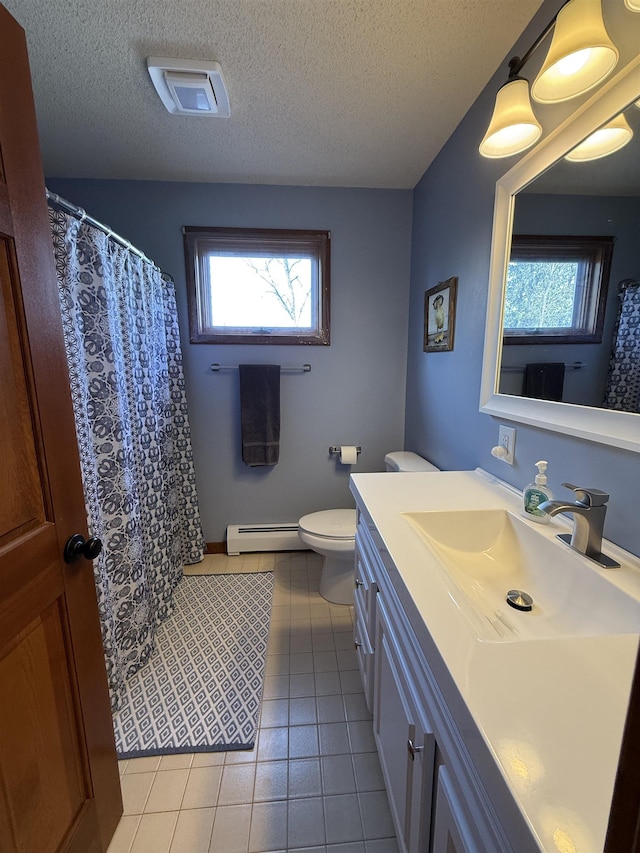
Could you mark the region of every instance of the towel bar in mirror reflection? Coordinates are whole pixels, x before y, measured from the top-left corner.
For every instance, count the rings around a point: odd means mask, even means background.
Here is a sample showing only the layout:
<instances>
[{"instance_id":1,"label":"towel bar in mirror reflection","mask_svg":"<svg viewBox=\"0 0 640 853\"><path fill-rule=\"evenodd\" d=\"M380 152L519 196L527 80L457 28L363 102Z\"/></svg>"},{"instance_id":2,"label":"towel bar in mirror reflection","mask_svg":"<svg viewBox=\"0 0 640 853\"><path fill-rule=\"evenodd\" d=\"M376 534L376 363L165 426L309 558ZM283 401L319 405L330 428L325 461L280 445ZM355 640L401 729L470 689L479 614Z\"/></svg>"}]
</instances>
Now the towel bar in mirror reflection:
<instances>
[{"instance_id":1,"label":"towel bar in mirror reflection","mask_svg":"<svg viewBox=\"0 0 640 853\"><path fill-rule=\"evenodd\" d=\"M524 372L526 368L526 364L518 364L516 365L501 366L501 370L504 372ZM585 368L588 364L585 362L576 361L578 362L564 363L565 370L579 370Z\"/></svg>"}]
</instances>

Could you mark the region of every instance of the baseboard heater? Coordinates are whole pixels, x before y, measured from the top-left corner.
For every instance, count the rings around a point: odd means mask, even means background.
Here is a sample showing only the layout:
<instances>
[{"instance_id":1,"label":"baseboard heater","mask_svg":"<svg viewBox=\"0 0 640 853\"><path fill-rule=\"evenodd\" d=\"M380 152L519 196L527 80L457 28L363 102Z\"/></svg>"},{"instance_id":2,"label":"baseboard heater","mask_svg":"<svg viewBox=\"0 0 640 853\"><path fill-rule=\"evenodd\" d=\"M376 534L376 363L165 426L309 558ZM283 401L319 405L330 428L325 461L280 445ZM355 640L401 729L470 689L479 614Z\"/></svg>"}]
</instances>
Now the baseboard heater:
<instances>
[{"instance_id":1,"label":"baseboard heater","mask_svg":"<svg viewBox=\"0 0 640 853\"><path fill-rule=\"evenodd\" d=\"M227 554L233 556L249 552L299 550L306 550L307 546L298 538L298 523L277 524L227 525Z\"/></svg>"}]
</instances>

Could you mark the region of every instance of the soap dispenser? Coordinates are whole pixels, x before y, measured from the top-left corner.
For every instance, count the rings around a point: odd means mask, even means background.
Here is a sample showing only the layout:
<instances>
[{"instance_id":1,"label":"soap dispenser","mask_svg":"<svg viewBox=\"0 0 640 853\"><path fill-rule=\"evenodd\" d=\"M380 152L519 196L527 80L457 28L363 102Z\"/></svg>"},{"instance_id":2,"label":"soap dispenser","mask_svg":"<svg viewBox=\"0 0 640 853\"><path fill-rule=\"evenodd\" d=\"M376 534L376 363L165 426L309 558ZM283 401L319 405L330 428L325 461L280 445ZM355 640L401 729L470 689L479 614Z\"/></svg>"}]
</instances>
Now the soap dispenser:
<instances>
[{"instance_id":1,"label":"soap dispenser","mask_svg":"<svg viewBox=\"0 0 640 853\"><path fill-rule=\"evenodd\" d=\"M539 505L545 501L552 499L553 495L547 484L547 480L546 471L549 463L543 459L535 463L538 471L535 477L535 481L526 486L523 496L524 506L524 515L533 521L540 523L548 523L550 519L550 515L539 509Z\"/></svg>"}]
</instances>

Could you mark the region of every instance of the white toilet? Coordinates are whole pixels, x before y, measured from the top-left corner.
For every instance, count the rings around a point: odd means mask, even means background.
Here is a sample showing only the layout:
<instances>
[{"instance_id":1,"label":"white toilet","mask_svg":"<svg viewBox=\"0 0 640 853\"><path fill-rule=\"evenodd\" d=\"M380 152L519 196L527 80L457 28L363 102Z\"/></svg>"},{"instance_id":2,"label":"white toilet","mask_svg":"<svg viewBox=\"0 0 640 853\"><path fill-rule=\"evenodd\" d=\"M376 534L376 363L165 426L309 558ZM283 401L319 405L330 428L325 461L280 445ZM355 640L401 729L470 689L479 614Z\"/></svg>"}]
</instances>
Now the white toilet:
<instances>
[{"instance_id":1,"label":"white toilet","mask_svg":"<svg viewBox=\"0 0 640 853\"><path fill-rule=\"evenodd\" d=\"M355 537L356 527L356 511L347 509L316 511L299 519L299 536L304 544L324 557L319 590L321 595L330 602L340 604L353 604L354 598ZM385 455L385 469L391 472L434 472L440 469L413 452L397 451Z\"/></svg>"}]
</instances>

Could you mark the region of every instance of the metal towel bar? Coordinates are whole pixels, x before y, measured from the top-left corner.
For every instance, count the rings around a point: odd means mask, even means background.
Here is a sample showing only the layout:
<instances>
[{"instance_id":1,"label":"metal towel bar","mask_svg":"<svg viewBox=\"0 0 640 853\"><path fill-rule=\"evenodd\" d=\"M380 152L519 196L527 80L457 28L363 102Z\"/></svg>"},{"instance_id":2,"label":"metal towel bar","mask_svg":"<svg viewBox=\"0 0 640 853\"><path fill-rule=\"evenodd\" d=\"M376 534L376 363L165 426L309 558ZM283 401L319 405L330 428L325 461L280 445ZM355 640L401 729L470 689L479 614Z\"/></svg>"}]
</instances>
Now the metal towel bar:
<instances>
[{"instance_id":1,"label":"metal towel bar","mask_svg":"<svg viewBox=\"0 0 640 853\"><path fill-rule=\"evenodd\" d=\"M282 373L307 373L311 371L311 364L304 364L301 366L282 366L280 369ZM222 365L218 363L211 363L211 371L218 372L228 370L238 370L239 365Z\"/></svg>"}]
</instances>

